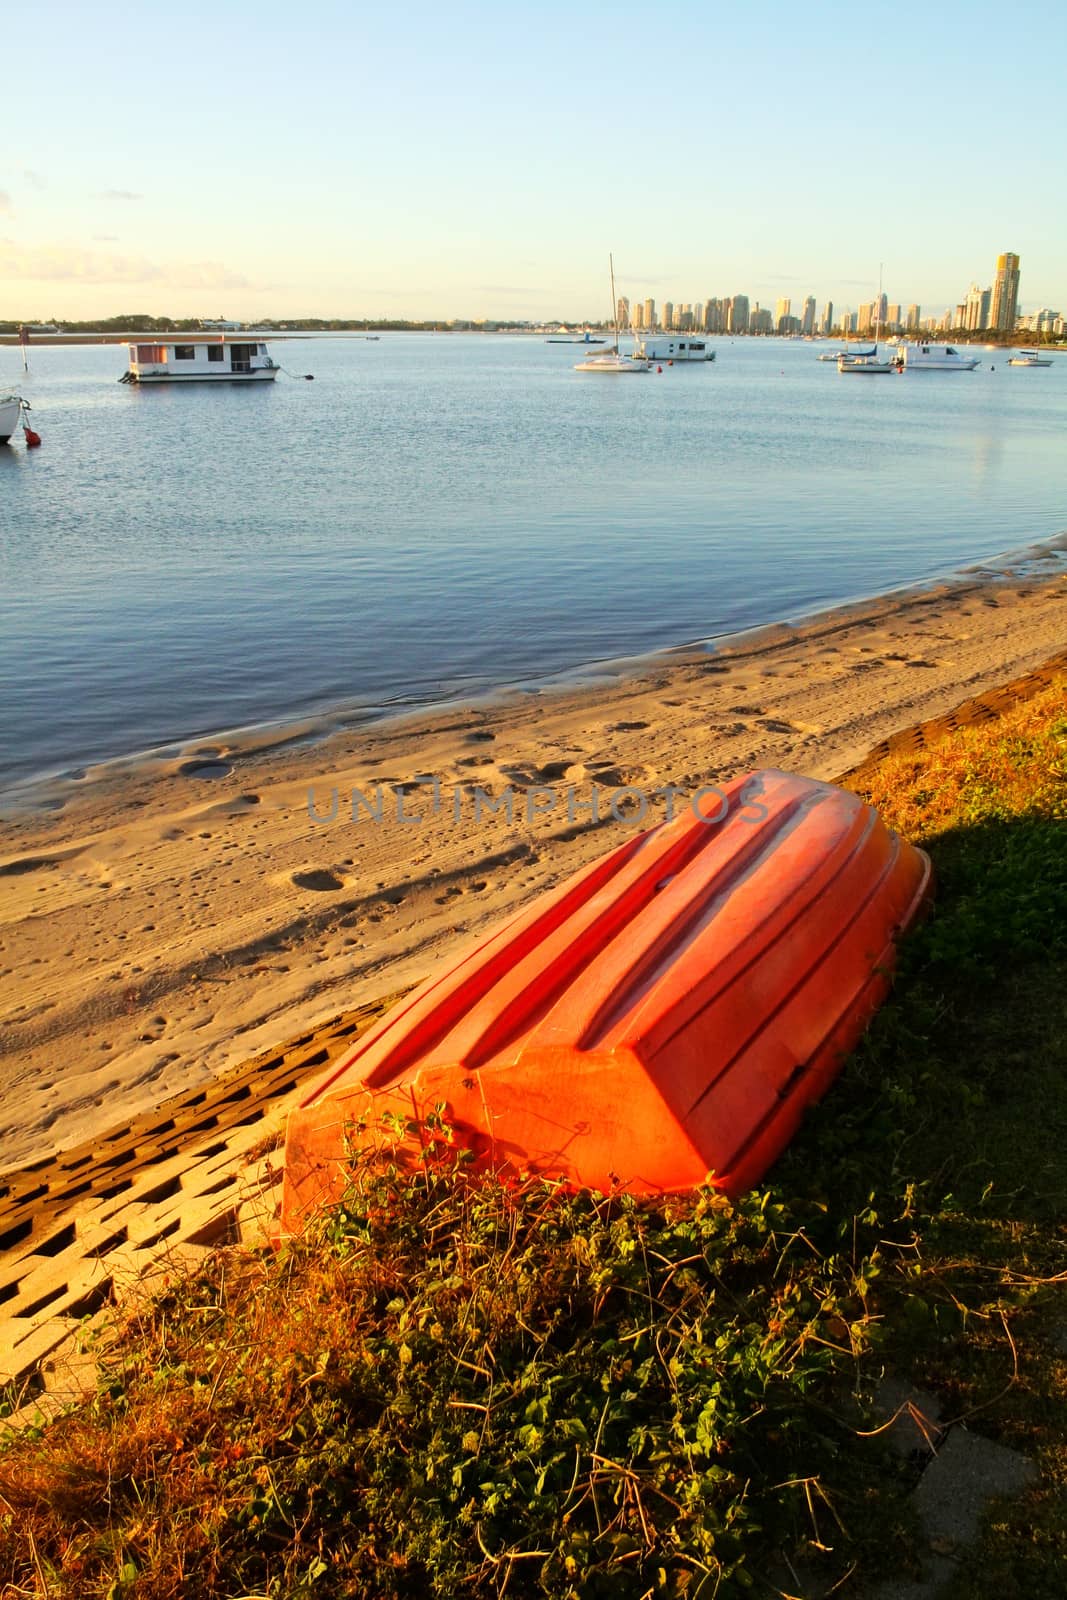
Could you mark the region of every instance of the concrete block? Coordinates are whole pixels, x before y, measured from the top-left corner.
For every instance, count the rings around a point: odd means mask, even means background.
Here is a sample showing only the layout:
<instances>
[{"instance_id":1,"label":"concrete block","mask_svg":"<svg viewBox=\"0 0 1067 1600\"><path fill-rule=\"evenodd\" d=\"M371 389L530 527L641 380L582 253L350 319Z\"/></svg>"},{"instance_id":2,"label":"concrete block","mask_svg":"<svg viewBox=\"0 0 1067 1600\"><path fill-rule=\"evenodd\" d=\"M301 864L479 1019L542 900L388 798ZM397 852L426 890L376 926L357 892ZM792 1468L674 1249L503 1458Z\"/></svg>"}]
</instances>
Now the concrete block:
<instances>
[{"instance_id":1,"label":"concrete block","mask_svg":"<svg viewBox=\"0 0 1067 1600\"><path fill-rule=\"evenodd\" d=\"M976 1538L981 1515L989 1499L1017 1494L1037 1478L1036 1469L1027 1457L957 1426L950 1431L946 1441L925 1471L913 1496L928 1539L939 1544L966 1546Z\"/></svg>"}]
</instances>

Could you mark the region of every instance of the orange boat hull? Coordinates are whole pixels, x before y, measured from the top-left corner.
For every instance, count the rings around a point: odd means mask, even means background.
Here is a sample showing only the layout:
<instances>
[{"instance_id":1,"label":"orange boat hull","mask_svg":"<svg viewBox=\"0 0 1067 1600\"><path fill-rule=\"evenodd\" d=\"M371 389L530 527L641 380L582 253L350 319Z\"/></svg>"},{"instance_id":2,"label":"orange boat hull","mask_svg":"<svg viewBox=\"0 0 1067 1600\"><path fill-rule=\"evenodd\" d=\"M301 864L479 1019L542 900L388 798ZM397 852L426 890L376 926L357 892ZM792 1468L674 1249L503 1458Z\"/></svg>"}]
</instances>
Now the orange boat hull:
<instances>
[{"instance_id":1,"label":"orange boat hull","mask_svg":"<svg viewBox=\"0 0 1067 1600\"><path fill-rule=\"evenodd\" d=\"M830 785L766 770L711 792L678 818L630 838L491 933L443 975L428 980L385 1016L290 1116L285 1153L283 1225L292 1232L317 1208L342 1196L352 1148L378 1140L386 1112L417 1123L442 1106L444 1119L481 1164L561 1178L572 1185L647 1193L683 1190L707 1181L734 1195L758 1182L795 1133L806 1107L823 1094L888 988L897 935L914 919L931 885L926 855L899 839L860 798Z\"/></svg>"}]
</instances>

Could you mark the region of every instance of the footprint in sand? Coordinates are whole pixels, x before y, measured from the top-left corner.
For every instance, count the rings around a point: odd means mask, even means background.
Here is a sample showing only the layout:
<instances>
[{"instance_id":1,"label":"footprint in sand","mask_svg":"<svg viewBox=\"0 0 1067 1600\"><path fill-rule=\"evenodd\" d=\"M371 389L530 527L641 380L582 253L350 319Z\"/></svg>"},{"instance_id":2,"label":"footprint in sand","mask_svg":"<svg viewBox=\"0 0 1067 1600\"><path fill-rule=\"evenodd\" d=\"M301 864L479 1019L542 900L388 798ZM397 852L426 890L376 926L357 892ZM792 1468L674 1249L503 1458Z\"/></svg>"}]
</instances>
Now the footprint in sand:
<instances>
[{"instance_id":1,"label":"footprint in sand","mask_svg":"<svg viewBox=\"0 0 1067 1600\"><path fill-rule=\"evenodd\" d=\"M612 788L638 787L650 780L653 774L649 768L642 766L613 765L602 767L591 773L592 780L599 785Z\"/></svg>"},{"instance_id":2,"label":"footprint in sand","mask_svg":"<svg viewBox=\"0 0 1067 1600\"><path fill-rule=\"evenodd\" d=\"M524 787L529 787L554 784L562 780L575 765L571 758L548 762L540 766L518 767L501 767L501 772L510 781Z\"/></svg>"},{"instance_id":3,"label":"footprint in sand","mask_svg":"<svg viewBox=\"0 0 1067 1600\"><path fill-rule=\"evenodd\" d=\"M295 887L318 892L332 892L344 888L344 879L332 870L319 868L302 870L292 874L291 881Z\"/></svg>"},{"instance_id":4,"label":"footprint in sand","mask_svg":"<svg viewBox=\"0 0 1067 1600\"><path fill-rule=\"evenodd\" d=\"M198 780L215 780L227 777L232 773L233 767L231 763L214 759L194 760L183 763L177 770L177 775Z\"/></svg>"},{"instance_id":5,"label":"footprint in sand","mask_svg":"<svg viewBox=\"0 0 1067 1600\"><path fill-rule=\"evenodd\" d=\"M732 715L748 717L751 716L760 717L763 713L763 708L757 705L738 704L727 708Z\"/></svg>"},{"instance_id":6,"label":"footprint in sand","mask_svg":"<svg viewBox=\"0 0 1067 1600\"><path fill-rule=\"evenodd\" d=\"M608 727L606 731L612 733L635 731L647 729L650 725L647 721L622 721Z\"/></svg>"}]
</instances>

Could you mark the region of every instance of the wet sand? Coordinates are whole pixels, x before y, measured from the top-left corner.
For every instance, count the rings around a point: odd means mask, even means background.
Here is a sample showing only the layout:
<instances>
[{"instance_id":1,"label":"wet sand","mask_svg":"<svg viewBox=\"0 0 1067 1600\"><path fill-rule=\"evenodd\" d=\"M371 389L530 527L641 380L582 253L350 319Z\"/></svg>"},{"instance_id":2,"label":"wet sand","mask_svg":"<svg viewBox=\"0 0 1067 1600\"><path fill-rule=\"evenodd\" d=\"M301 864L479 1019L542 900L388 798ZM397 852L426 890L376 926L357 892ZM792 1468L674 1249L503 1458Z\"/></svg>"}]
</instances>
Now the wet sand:
<instances>
[{"instance_id":1,"label":"wet sand","mask_svg":"<svg viewBox=\"0 0 1067 1600\"><path fill-rule=\"evenodd\" d=\"M892 732L1039 665L1067 643L1067 575L1046 578L988 577L905 595L736 639L717 652L677 652L572 683L344 730L321 742L248 736L93 770L42 795L53 808L0 822L0 1168L22 1165L108 1129L325 1018L424 976L467 941L613 844L642 817L649 824L702 788L757 766L779 766L825 779L843 771Z\"/></svg>"}]
</instances>

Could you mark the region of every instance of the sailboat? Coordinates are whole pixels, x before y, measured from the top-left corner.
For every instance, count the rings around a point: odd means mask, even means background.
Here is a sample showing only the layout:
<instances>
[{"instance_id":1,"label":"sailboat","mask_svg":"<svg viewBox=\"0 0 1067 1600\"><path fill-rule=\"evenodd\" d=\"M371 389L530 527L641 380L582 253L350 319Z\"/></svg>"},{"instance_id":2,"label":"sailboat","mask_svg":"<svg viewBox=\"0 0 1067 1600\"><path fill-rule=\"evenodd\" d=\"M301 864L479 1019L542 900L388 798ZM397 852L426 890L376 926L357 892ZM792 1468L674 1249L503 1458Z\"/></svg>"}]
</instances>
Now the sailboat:
<instances>
[{"instance_id":1,"label":"sailboat","mask_svg":"<svg viewBox=\"0 0 1067 1600\"><path fill-rule=\"evenodd\" d=\"M874 347L868 352L851 354L843 353L839 355L837 365L839 373L874 375L887 374L895 370L895 362L888 359L879 359L877 351L881 327L882 275L880 268Z\"/></svg>"},{"instance_id":2,"label":"sailboat","mask_svg":"<svg viewBox=\"0 0 1067 1600\"><path fill-rule=\"evenodd\" d=\"M574 371L618 374L627 373L648 373L651 369L650 362L635 355L621 355L619 349L618 303L616 297L612 256L609 252L609 267L613 310L614 344L612 351L599 354L575 365Z\"/></svg>"},{"instance_id":3,"label":"sailboat","mask_svg":"<svg viewBox=\"0 0 1067 1600\"><path fill-rule=\"evenodd\" d=\"M816 359L821 362L839 362L842 358L851 359L877 356L877 346L873 345L870 349L850 348L850 335L848 328L849 311L843 312L843 320L845 324L845 348L834 351L826 351L819 354Z\"/></svg>"}]
</instances>

